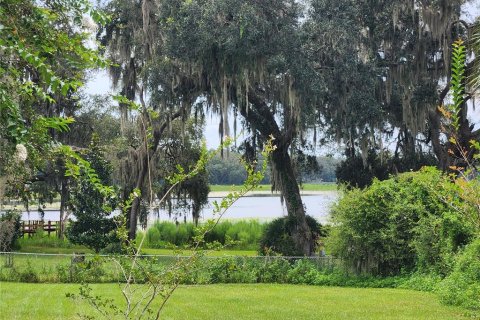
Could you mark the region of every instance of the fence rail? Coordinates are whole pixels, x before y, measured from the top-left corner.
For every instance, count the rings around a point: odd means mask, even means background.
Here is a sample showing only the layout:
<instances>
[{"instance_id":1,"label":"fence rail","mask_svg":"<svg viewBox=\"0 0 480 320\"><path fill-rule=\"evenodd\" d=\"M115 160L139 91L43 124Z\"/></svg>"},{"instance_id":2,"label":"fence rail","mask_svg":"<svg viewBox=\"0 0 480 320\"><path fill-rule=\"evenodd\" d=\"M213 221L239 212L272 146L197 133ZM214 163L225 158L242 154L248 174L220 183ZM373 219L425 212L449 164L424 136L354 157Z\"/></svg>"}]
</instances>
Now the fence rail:
<instances>
[{"instance_id":1,"label":"fence rail","mask_svg":"<svg viewBox=\"0 0 480 320\"><path fill-rule=\"evenodd\" d=\"M21 224L21 228L22 236L28 235L30 237L34 234L38 232L38 230L42 230L43 232L47 232L48 234L55 233L58 237L58 233L60 229L60 222L58 221L54 221L32 220L28 220L26 221L22 221Z\"/></svg>"}]
</instances>

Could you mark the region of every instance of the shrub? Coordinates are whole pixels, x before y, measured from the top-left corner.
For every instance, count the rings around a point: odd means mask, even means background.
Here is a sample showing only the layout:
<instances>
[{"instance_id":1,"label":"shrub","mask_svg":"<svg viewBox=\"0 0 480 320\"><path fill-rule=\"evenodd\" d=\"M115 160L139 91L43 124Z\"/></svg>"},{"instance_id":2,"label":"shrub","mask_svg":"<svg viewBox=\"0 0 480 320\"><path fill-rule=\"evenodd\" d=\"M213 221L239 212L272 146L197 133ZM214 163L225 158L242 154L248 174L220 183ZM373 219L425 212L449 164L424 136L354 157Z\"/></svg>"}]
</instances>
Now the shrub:
<instances>
[{"instance_id":1,"label":"shrub","mask_svg":"<svg viewBox=\"0 0 480 320\"><path fill-rule=\"evenodd\" d=\"M414 290L419 291L431 292L435 290L442 279L438 274L432 273L421 273L417 272L409 276L399 287L401 288Z\"/></svg>"},{"instance_id":2,"label":"shrub","mask_svg":"<svg viewBox=\"0 0 480 320\"><path fill-rule=\"evenodd\" d=\"M98 137L94 136L88 149L83 151L82 157L89 162L96 175L87 169L80 170L79 175L75 180L70 189L70 195L69 204L76 219L69 222L66 232L67 238L74 244L85 245L98 253L112 243L117 243L121 241L116 233L117 223L112 215L112 213L118 204L118 198L112 194L106 198L98 189L96 184L92 182L92 179L98 183L107 184L111 184L111 173L113 169L112 165L105 159L102 149L98 146Z\"/></svg>"},{"instance_id":3,"label":"shrub","mask_svg":"<svg viewBox=\"0 0 480 320\"><path fill-rule=\"evenodd\" d=\"M314 284L319 272L315 264L310 261L306 259L302 259L296 261L291 269L287 272L288 283L299 284Z\"/></svg>"},{"instance_id":4,"label":"shrub","mask_svg":"<svg viewBox=\"0 0 480 320\"><path fill-rule=\"evenodd\" d=\"M257 265L254 261L245 259L241 257L223 257L225 258L220 258L212 260L209 268L210 276L210 283L257 283L257 274L258 270Z\"/></svg>"},{"instance_id":5,"label":"shrub","mask_svg":"<svg viewBox=\"0 0 480 320\"><path fill-rule=\"evenodd\" d=\"M266 254L272 251L287 256L302 256L303 254L296 249L294 241L292 237L293 229L296 226L295 217L287 216L286 217L278 218L269 223L265 228L264 232L260 241L259 252L261 254ZM325 235L324 229L322 227L313 217L306 215L307 224L312 232L313 237L312 241L316 242L320 237Z\"/></svg>"},{"instance_id":6,"label":"shrub","mask_svg":"<svg viewBox=\"0 0 480 320\"><path fill-rule=\"evenodd\" d=\"M331 235L327 242L327 248L335 255L342 258L350 269L356 272L377 275L394 275L415 270L434 271L444 275L448 273L452 266L452 258L459 249L470 241L474 233L472 225L463 218L461 213L453 208L459 207L459 199L456 195L456 186L436 168L423 168L420 172L405 173L384 181L376 181L369 187L363 190L355 189L347 192L333 208L331 215L333 224Z\"/></svg>"},{"instance_id":7,"label":"shrub","mask_svg":"<svg viewBox=\"0 0 480 320\"><path fill-rule=\"evenodd\" d=\"M35 283L39 282L39 278L37 273L36 272L33 268L30 261L28 259L25 269L18 272L18 281L20 282Z\"/></svg>"},{"instance_id":8,"label":"shrub","mask_svg":"<svg viewBox=\"0 0 480 320\"><path fill-rule=\"evenodd\" d=\"M277 257L271 259L259 260L257 266L257 276L258 282L265 283L288 283L288 272L291 268L291 264L286 259Z\"/></svg>"},{"instance_id":9,"label":"shrub","mask_svg":"<svg viewBox=\"0 0 480 320\"><path fill-rule=\"evenodd\" d=\"M439 285L438 291L441 301L447 304L461 306L476 310L480 310L480 239L477 239L467 246L463 252L459 254L456 260L453 272L444 279Z\"/></svg>"}]
</instances>

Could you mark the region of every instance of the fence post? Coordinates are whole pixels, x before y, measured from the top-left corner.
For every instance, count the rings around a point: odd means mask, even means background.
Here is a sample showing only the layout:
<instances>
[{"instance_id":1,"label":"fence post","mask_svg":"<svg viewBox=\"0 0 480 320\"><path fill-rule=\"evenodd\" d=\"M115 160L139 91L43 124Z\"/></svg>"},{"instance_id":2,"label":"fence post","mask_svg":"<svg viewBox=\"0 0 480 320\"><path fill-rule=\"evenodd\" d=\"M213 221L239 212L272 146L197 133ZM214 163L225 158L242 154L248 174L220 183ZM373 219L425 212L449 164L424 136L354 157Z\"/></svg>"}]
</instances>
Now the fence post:
<instances>
[{"instance_id":1,"label":"fence post","mask_svg":"<svg viewBox=\"0 0 480 320\"><path fill-rule=\"evenodd\" d=\"M5 267L9 268L13 267L14 262L13 253L9 252L7 253L5 253Z\"/></svg>"}]
</instances>

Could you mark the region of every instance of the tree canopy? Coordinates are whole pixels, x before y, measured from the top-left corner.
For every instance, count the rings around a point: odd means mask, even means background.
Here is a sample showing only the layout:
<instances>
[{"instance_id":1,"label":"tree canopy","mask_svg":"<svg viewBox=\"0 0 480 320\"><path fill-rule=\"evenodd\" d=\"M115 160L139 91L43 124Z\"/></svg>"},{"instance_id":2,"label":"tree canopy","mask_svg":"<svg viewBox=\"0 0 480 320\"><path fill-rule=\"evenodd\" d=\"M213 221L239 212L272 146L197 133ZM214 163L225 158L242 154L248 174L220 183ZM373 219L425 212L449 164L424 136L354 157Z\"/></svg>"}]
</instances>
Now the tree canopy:
<instances>
[{"instance_id":1,"label":"tree canopy","mask_svg":"<svg viewBox=\"0 0 480 320\"><path fill-rule=\"evenodd\" d=\"M168 186L164 180L180 163L187 168L200 157L201 126L206 115L212 113L220 117L219 134L222 139L243 129L247 137L240 145L244 160L253 163L258 160L257 151L272 138L276 148L269 157L272 189L280 191L291 221L295 222L292 237L299 252L310 255L312 238L298 186L299 172L315 166L313 154L318 146L333 141L342 146L346 159L337 171L344 181L360 186L369 184L374 176L385 178L390 174L415 169L434 162L444 170L456 162L449 134L443 130L441 106L447 101L451 77L452 42L459 37L466 41L468 53L475 49L472 25L461 20L461 8L468 0L398 1L368 0L312 0L306 1L284 0L187 0L113 0L105 3L102 14L91 6L89 1L57 0L42 1L2 0L0 15L0 178L9 180L9 193L15 197L24 197L39 180L66 197L71 186L64 173L68 171L68 155L52 151L61 143L86 148L94 131L102 133L101 140L110 145L108 158L116 163L112 182L120 186L123 200L127 200L135 189L143 195L134 199L128 214L129 237L134 240L142 206L160 197ZM78 92L88 70L97 67L109 69L120 113L105 114L96 107L108 105L107 100L81 101ZM176 194L193 200L195 217L208 192L207 175L204 171L197 178L181 185ZM459 106L458 141L468 149L470 140L478 141L480 134L468 121L467 95ZM90 45L95 29L100 51L110 63L106 63ZM466 66L467 76L475 70L478 59L474 55ZM94 107L91 113L82 111L86 103ZM457 81L467 92L471 86Z\"/></svg>"}]
</instances>

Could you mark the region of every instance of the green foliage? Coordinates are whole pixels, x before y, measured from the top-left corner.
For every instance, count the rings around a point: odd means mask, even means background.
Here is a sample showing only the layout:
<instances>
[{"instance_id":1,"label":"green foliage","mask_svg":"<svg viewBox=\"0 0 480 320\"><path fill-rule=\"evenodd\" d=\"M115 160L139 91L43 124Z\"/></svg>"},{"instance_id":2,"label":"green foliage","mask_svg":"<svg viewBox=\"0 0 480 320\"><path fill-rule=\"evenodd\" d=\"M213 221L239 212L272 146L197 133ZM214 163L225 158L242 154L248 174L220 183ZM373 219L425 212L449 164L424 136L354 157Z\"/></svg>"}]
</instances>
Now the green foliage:
<instances>
[{"instance_id":1,"label":"green foliage","mask_svg":"<svg viewBox=\"0 0 480 320\"><path fill-rule=\"evenodd\" d=\"M322 156L317 158L318 163L321 167L321 171L319 173L312 175L304 175L302 178L303 182L310 182L315 183L326 182L328 183L337 182L336 172L336 168L341 161L340 159L332 156Z\"/></svg>"},{"instance_id":2,"label":"green foliage","mask_svg":"<svg viewBox=\"0 0 480 320\"><path fill-rule=\"evenodd\" d=\"M398 274L403 271L424 270L433 270L444 275L451 270L453 256L459 249L470 241L474 232L473 225L464 219L462 213L456 210L462 202L458 197L458 190L454 184L439 171L433 168L425 168L418 172L405 173L385 181L376 181L369 187L363 190L355 189L346 193L332 211L333 228L327 246L329 252L343 259L350 268L359 273L386 275Z\"/></svg>"},{"instance_id":3,"label":"green foliage","mask_svg":"<svg viewBox=\"0 0 480 320\"><path fill-rule=\"evenodd\" d=\"M259 250L260 254L278 253L287 256L301 256L304 254L296 249L292 234L296 225L296 218L292 216L285 216L287 217L278 218L267 224L259 244ZM323 227L312 217L307 215L306 217L307 223L312 233L312 242L316 244L317 240L326 235ZM311 251L314 252L315 248Z\"/></svg>"},{"instance_id":4,"label":"green foliage","mask_svg":"<svg viewBox=\"0 0 480 320\"><path fill-rule=\"evenodd\" d=\"M206 165L214 156L215 152L211 152L207 151L205 141L202 141L202 126L191 121L183 122L178 120L170 123L171 129L169 133L165 133L161 142L163 150L158 152L153 159L155 166L151 173L154 182L152 186L157 198L162 200L159 207L167 209L170 215L178 216L191 214L194 222L198 223L199 216L203 206L207 204L209 191L208 180L208 175L206 169ZM146 223L146 219L141 219L142 222Z\"/></svg>"},{"instance_id":5,"label":"green foliage","mask_svg":"<svg viewBox=\"0 0 480 320\"><path fill-rule=\"evenodd\" d=\"M449 142L449 155L454 160L449 169L453 171L451 178L455 184L457 194L451 193L445 202L451 203L451 198L456 196L462 200L457 209L465 220L473 225L476 238L461 252L456 255L453 271L439 284L438 291L441 301L447 304L463 306L474 310L477 317L480 313L480 188L480 177L477 171L477 167L480 151L480 144L476 141L466 141L462 135L464 130L463 111L465 107L465 85L466 49L462 40L457 40L453 45L451 73L451 87L453 98L453 103L439 108L447 124L445 129ZM478 41L478 38L473 40Z\"/></svg>"},{"instance_id":6,"label":"green foliage","mask_svg":"<svg viewBox=\"0 0 480 320\"><path fill-rule=\"evenodd\" d=\"M0 138L0 175L11 174L17 181L36 174L36 169L44 165L47 151L52 149L52 129L66 132L68 124L72 122L72 118L62 118L61 116L66 107L73 99L72 97L82 82L85 69L106 65L86 44L89 34L82 26L82 19L91 16L98 22L106 22L105 16L92 8L89 1L56 1L4 0L0 10L0 128L2 134ZM28 161L22 163L23 169L19 171L14 160L15 145L24 145L28 151Z\"/></svg>"},{"instance_id":7,"label":"green foliage","mask_svg":"<svg viewBox=\"0 0 480 320\"><path fill-rule=\"evenodd\" d=\"M454 267L453 272L446 277L438 286L438 293L442 302L451 305L457 305L476 310L476 311L480 312L480 239L476 239L465 248L465 250L457 255Z\"/></svg>"},{"instance_id":8,"label":"green foliage","mask_svg":"<svg viewBox=\"0 0 480 320\"><path fill-rule=\"evenodd\" d=\"M405 278L407 279L399 285L399 288L412 289L412 290L429 292L433 292L437 289L438 285L442 279L442 277L434 272L429 272L427 273L423 272L416 272Z\"/></svg>"},{"instance_id":9,"label":"green foliage","mask_svg":"<svg viewBox=\"0 0 480 320\"><path fill-rule=\"evenodd\" d=\"M422 153L410 155L405 155L401 157L392 157L387 151L380 155L373 150L369 150L365 163L361 156L357 155L350 157L340 162L336 168L335 173L337 179L337 183L346 185L349 188L364 188L372 184L374 179L383 180L387 179L392 175L404 172L413 171L417 171L424 166L434 166L438 162L432 154L424 154Z\"/></svg>"},{"instance_id":10,"label":"green foliage","mask_svg":"<svg viewBox=\"0 0 480 320\"><path fill-rule=\"evenodd\" d=\"M209 179L209 183L215 185L241 185L246 176L245 170L241 161L241 155L235 152L231 152L226 156L217 155L208 163L207 168ZM311 157L303 155L301 163L298 163L299 157L294 158L297 165L297 170L301 178L302 183L310 182L314 183L331 182L336 182L335 169L340 160L332 157L318 157L315 162ZM270 172L268 170L262 183L263 184L270 184Z\"/></svg>"},{"instance_id":11,"label":"green foliage","mask_svg":"<svg viewBox=\"0 0 480 320\"><path fill-rule=\"evenodd\" d=\"M378 156L373 151L369 151L367 161L368 165L366 168L364 165L363 159L359 156L350 157L341 162L337 167L335 171L338 183L347 185L347 186L359 188L363 188L371 184L375 177L380 180L388 179L388 170L386 164L381 162Z\"/></svg>"},{"instance_id":12,"label":"green foliage","mask_svg":"<svg viewBox=\"0 0 480 320\"><path fill-rule=\"evenodd\" d=\"M246 173L241 159L241 155L235 152L231 152L225 156L217 155L209 162L207 166L208 178L209 184L228 185L242 185L246 177ZM265 179L261 182L267 185L270 181L269 176L267 171Z\"/></svg>"},{"instance_id":13,"label":"green foliage","mask_svg":"<svg viewBox=\"0 0 480 320\"><path fill-rule=\"evenodd\" d=\"M446 123L445 132L448 138L448 151L451 162L449 169L453 172L452 177L458 189L458 196L464 201L462 207L458 209L461 210L465 218L475 225L477 231L480 235L480 177L477 169L480 157L480 143L469 137L466 140L464 135L465 127L465 123L462 119L463 111L465 107L465 78L466 48L462 40L457 40L453 45L451 90L453 97L453 104L449 104L445 106L440 106L439 110L442 114Z\"/></svg>"},{"instance_id":14,"label":"green foliage","mask_svg":"<svg viewBox=\"0 0 480 320\"><path fill-rule=\"evenodd\" d=\"M26 268L17 274L17 278L19 282L34 283L35 283L39 282L39 278L37 273L36 272L33 268L30 259L29 261L28 259Z\"/></svg>"},{"instance_id":15,"label":"green foliage","mask_svg":"<svg viewBox=\"0 0 480 320\"><path fill-rule=\"evenodd\" d=\"M97 186L110 183L111 166L104 158L100 149L94 140L91 144L89 149L83 154L84 160L88 165L87 170L80 169L77 180L71 190L71 196L70 205L74 214L76 219L70 222L67 231L67 238L74 244L81 244L93 249L97 253L111 244L120 241L115 232L117 226L114 219L111 215L117 204L117 199L114 194L106 195L101 193Z\"/></svg>"},{"instance_id":16,"label":"green foliage","mask_svg":"<svg viewBox=\"0 0 480 320\"><path fill-rule=\"evenodd\" d=\"M220 222L210 231L205 234L205 241L207 244L217 242L223 245L227 245L230 241L234 242L228 248L256 250L266 224L262 224L255 220L241 220L239 221L224 221ZM146 237L144 246L147 248L163 248L173 244L174 246L184 247L192 244L195 234L195 225L192 223L183 223L177 224L170 222L156 222L153 226L146 231ZM137 237L137 242L143 235L139 234Z\"/></svg>"}]
</instances>

